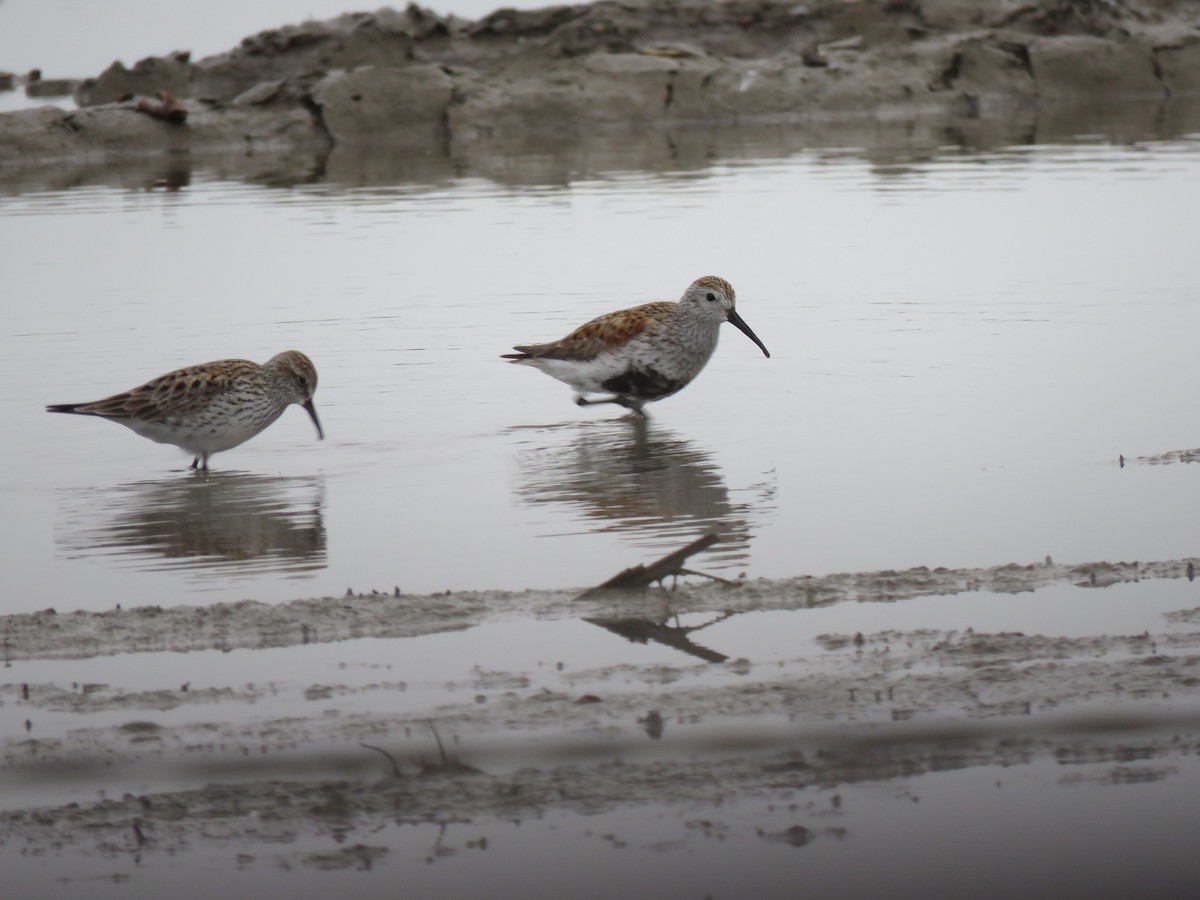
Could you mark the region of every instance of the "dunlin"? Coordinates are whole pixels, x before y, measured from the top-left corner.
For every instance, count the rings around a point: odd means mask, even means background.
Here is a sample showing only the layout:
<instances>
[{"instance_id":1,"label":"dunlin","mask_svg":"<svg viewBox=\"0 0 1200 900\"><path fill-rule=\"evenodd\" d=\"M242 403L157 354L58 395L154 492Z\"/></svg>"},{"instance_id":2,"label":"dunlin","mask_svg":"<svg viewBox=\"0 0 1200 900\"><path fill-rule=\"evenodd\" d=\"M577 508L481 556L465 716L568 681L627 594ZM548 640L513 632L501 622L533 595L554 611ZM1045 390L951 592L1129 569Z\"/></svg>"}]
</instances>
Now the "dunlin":
<instances>
[{"instance_id":1,"label":"dunlin","mask_svg":"<svg viewBox=\"0 0 1200 900\"><path fill-rule=\"evenodd\" d=\"M114 421L153 441L175 445L195 455L191 468L208 469L208 456L241 445L273 423L291 403L300 405L309 413L321 440L324 435L312 401L317 385L317 373L311 360L300 351L290 350L278 354L264 364L238 359L221 360L182 368L163 375L133 389L95 402L49 405L46 411L98 416Z\"/></svg>"},{"instance_id":2,"label":"dunlin","mask_svg":"<svg viewBox=\"0 0 1200 900\"><path fill-rule=\"evenodd\" d=\"M717 346L720 324L728 321L744 333L769 357L769 351L735 310L735 291L728 281L715 276L704 276L691 283L678 302L655 302L598 316L558 341L513 347L518 353L501 356L518 364L530 365L571 386L577 393L576 404L615 403L644 416L643 404L673 395L692 381L705 365ZM606 392L612 396L592 400L584 395Z\"/></svg>"}]
</instances>

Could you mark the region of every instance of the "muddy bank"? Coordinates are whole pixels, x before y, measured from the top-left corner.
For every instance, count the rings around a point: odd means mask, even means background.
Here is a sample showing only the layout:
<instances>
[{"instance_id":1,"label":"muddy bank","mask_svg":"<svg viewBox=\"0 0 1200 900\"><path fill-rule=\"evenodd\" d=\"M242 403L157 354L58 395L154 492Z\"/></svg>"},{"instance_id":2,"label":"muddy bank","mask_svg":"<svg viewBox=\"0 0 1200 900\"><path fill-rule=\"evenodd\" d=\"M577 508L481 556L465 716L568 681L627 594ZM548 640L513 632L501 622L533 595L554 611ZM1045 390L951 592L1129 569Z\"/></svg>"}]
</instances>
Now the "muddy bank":
<instances>
[{"instance_id":1,"label":"muddy bank","mask_svg":"<svg viewBox=\"0 0 1200 900\"><path fill-rule=\"evenodd\" d=\"M855 573L733 585L695 584L581 603L571 592L445 594L419 597L376 592L268 607L261 604L4 617L2 624L10 674L0 689L0 711L25 721L2 742L5 805L0 815L0 854L13 866L45 865L66 881L115 878L153 894L154 871L173 872L195 857L224 871L364 871L398 861L418 837L426 854L480 851L514 825L548 838L562 817L652 816L656 851L696 852L712 837L797 848L858 839L883 807L877 785L890 784L917 803L923 776L957 772L992 790L1028 771L1048 771L1047 791L1091 791L1164 783L1187 795L1200 742L1200 616L1189 583L1195 559L1146 563L1054 564ZM424 635L498 622L566 621L582 616L632 641L631 622L666 628L675 614L705 613L714 619L750 611L813 610L840 602L873 605L981 591L1003 596L1072 584L1087 592L1124 591L1127 603L1145 601L1137 591L1172 582L1172 608L1143 631L1086 636L924 627L823 633L777 660L707 659L680 646L673 662L578 665L554 650L531 652L509 670L473 666L439 687L435 700L405 699L418 689L367 656L365 642L347 643L335 675L314 681L305 670L304 640L339 642L362 636ZM225 678L219 654L204 669L209 684L178 684L178 666L138 666L169 650L233 649L271 660L262 679ZM72 656L97 660L117 652L140 690L99 683L68 683ZM502 854L494 871L520 865L522 857ZM415 649L406 643L382 657L399 660ZM438 828L432 846L416 827ZM1035 809L1023 826L1037 833Z\"/></svg>"},{"instance_id":2,"label":"muddy bank","mask_svg":"<svg viewBox=\"0 0 1200 900\"><path fill-rule=\"evenodd\" d=\"M1047 0L1024 4L1000 0L723 3L679 0L665 3L559 6L530 11L500 10L475 22L440 16L415 5L290 26L249 37L229 52L193 62L187 52L145 59L128 68L120 63L81 83L75 95L81 109L42 108L0 116L0 170L51 158L113 158L171 153L300 153L321 156L332 148L384 142L395 152L438 152L483 139L547 132L681 126L697 124L804 123L833 119L977 121L1050 110L1096 110L1121 101L1137 103L1155 118L1170 117L1172 105L1200 94L1200 19L1188 2L1142 4ZM169 121L147 114L160 91L179 99L187 121Z\"/></svg>"},{"instance_id":3,"label":"muddy bank","mask_svg":"<svg viewBox=\"0 0 1200 900\"><path fill-rule=\"evenodd\" d=\"M1200 558L1143 562L1103 562L1069 565L1047 561L1026 565L1011 564L983 569L916 568L907 570L809 576L780 581L760 580L690 586L676 591L612 592L612 599L594 596L577 599L579 591L469 592L408 596L396 588L361 593L349 589L344 597L309 598L275 606L250 600L201 606L145 606L98 613L46 611L0 616L0 635L5 662L29 659L73 659L136 652L254 649L355 639L409 637L471 627L482 622L514 618L609 617L656 610L665 603L672 613L739 613L757 610L815 608L843 602L889 602L920 597L978 591L1016 594L1056 584L1075 584L1085 588L1156 579L1192 579L1200 564Z\"/></svg>"},{"instance_id":4,"label":"muddy bank","mask_svg":"<svg viewBox=\"0 0 1200 900\"><path fill-rule=\"evenodd\" d=\"M441 769L436 762L396 777L385 774L386 764L376 764L376 773L351 780L287 780L287 773L260 771L261 780L215 784L180 792L135 794L83 804L0 813L0 841L11 850L44 853L55 859L82 858L133 872L157 859L159 865L200 846L231 861L235 855L303 868L361 868L364 856L387 857L391 838L378 833L389 824L470 824L484 833L497 821L532 822L554 813L593 816L627 806L691 810L696 819L722 831L746 831L765 841L783 841L799 847L812 840L848 837L838 814L839 795L861 783L982 767L1013 767L1048 761L1077 767L1076 777L1093 781L1095 787L1172 779L1175 761L1192 753L1180 745L1179 730L1200 735L1196 718L1167 721L1146 729L1136 718L1101 717L1055 729L963 728L912 729L896 726L853 734L793 739L788 751L722 754L722 758L655 762L618 762L525 769L506 775ZM771 833L721 806L755 803L791 806L794 827ZM309 842L323 839L326 856L311 853ZM1102 775L1083 767L1105 767Z\"/></svg>"}]
</instances>

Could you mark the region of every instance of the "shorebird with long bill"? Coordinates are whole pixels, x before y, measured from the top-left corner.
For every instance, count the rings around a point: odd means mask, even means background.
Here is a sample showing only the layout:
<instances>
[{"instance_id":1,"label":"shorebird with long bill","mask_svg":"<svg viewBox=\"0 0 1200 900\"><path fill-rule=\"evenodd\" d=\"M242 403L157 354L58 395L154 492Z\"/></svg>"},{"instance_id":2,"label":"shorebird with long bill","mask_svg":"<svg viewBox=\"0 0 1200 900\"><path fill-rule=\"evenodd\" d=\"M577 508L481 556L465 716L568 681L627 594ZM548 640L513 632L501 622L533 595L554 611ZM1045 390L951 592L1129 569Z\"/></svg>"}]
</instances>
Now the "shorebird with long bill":
<instances>
[{"instance_id":1,"label":"shorebird with long bill","mask_svg":"<svg viewBox=\"0 0 1200 900\"><path fill-rule=\"evenodd\" d=\"M730 322L754 342L768 358L769 350L735 310L735 290L726 279L710 275L696 279L677 302L654 302L602 315L579 327L559 341L515 346L516 353L501 356L515 363L534 367L574 388L578 406L612 402L645 417L644 404L673 395L689 384L706 365L717 345L721 324ZM597 398L588 397L594 394L608 395Z\"/></svg>"}]
</instances>

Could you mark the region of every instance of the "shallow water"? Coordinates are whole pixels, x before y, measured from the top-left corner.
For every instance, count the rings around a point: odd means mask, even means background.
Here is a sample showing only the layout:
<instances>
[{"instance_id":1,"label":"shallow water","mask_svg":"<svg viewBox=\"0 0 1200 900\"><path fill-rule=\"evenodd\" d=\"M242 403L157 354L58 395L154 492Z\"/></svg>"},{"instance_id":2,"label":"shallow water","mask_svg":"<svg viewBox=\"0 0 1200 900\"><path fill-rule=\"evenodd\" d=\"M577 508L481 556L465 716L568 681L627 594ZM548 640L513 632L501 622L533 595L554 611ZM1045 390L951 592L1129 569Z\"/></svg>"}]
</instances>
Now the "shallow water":
<instances>
[{"instance_id":1,"label":"shallow water","mask_svg":"<svg viewBox=\"0 0 1200 900\"><path fill-rule=\"evenodd\" d=\"M1020 595L983 592L911 599L903 603L848 603L813 609L752 612L727 618L703 613L671 618L671 624L689 629L690 650L650 640L631 640L594 619L491 622L470 629L398 639L367 638L289 647L102 655L85 659L23 660L9 665L0 693L0 735L27 734L46 745L148 718L162 728L183 728L217 720L228 732L212 738L215 761L200 760L191 752L159 752L155 758L105 762L103 773L64 778L61 768L0 770L0 810L45 803L87 802L101 783L108 792L196 789L212 779L214 770L235 771L248 745L243 733L275 734L292 727L304 776L377 773L378 760L347 743L345 734L300 726L323 718L343 729L357 717L383 716L406 721L464 702L501 705L511 693L641 698L643 715L662 706L667 720L651 738L643 719L606 717L604 728L580 731L545 721L535 728L501 730L454 723L450 734L458 751L493 776L530 766L560 766L596 760L727 754L735 746L761 753L785 751L799 741L828 740L839 724L890 722L903 701L847 702L831 717L739 714L733 727L718 708L701 717L672 717L665 690L713 690L733 684L768 683L782 671L801 677L806 660L826 660L838 654L825 639L832 635L903 633L909 641L926 629L927 642L972 630L981 634L1018 633L1036 621L1047 638L1152 633L1163 642L1156 654L1187 654L1170 646L1171 635L1187 635L1194 626L1169 621L1165 614L1189 605L1195 590L1177 581L1158 581L1093 591L1066 584ZM405 760L429 752L430 734L392 724L379 738ZM54 699L35 698L35 706L16 702L18 682ZM1129 657L1129 652L1097 643L1093 653L1109 661ZM1054 727L1053 704L1047 704L1027 726ZM946 662L903 665L908 678ZM287 767L286 755L273 751L270 765ZM323 768L319 751L337 753Z\"/></svg>"},{"instance_id":2,"label":"shallow water","mask_svg":"<svg viewBox=\"0 0 1200 900\"><path fill-rule=\"evenodd\" d=\"M85 828L56 843L18 832L0 843L8 882L24 896L157 896L165 883L185 878L205 897L256 885L310 897L338 870L357 896L394 896L396 879L423 896L643 895L785 896L800 878L833 896L940 896L948 891L988 897L1025 896L1031 883L1054 892L1127 895L1134 884L1173 897L1194 893L1193 826L1196 712L1178 680L1131 693L1119 703L1076 703L1059 712L1057 690L1067 671L1128 655L1116 645L1097 641L1093 652L1035 655L1025 665L993 656L930 660L932 668L976 667L1002 682L1024 667L1044 669L1028 686L1036 708L956 720L935 712L901 716L926 674L901 648L947 637L921 629L977 629L981 635L1017 631L1036 621L1046 636L1154 633L1163 645L1127 656L1135 669L1159 668L1172 655L1194 662L1194 641L1172 650L1170 636L1188 637L1195 624L1164 621L1163 613L1194 603L1194 586L1174 578L1089 590L1066 584L1020 595L984 593L737 615L693 633L693 638L739 662L715 667L664 645L630 643L579 620L492 622L464 631L393 640L357 640L273 649L131 654L75 660L19 660L8 669L0 717L12 763L0 772L0 809L108 803L114 837L93 848ZM793 787L784 776L742 792L715 781L667 800L615 803L569 813L517 806L511 814L449 806L434 823L413 816L401 791L393 814L378 819L332 815L314 835L307 804L207 818L198 809L200 787L263 780L294 786L321 778L332 793L359 782L393 792L383 761L356 742L386 746L413 780L413 762L434 752L429 722L436 721L453 752L496 779L540 767L556 773L568 798L574 774L590 766L750 760L768 774L788 761L861 753L861 772L836 782ZM849 671L874 672L822 716L807 708L756 713L720 706L698 714L686 694L732 686L773 692L790 680L835 670L837 656ZM894 679L882 679L867 658L831 647L821 635L898 630ZM159 817L145 824L145 849L127 799L175 807L202 823L196 840L182 843ZM515 714L517 697L542 698L551 711L536 722L482 730L458 718L463 705L498 709L493 727ZM598 694L593 725L564 727L554 710ZM1093 669L1097 681L1129 677L1131 669ZM600 879L579 877L611 861L620 863ZM925 770L916 749L928 746L936 762ZM870 763L873 753L897 758L891 767ZM22 704L18 681L39 695ZM235 822L245 822L252 839L237 839ZM1119 736L1115 753L1101 736ZM78 749L64 757L59 741Z\"/></svg>"},{"instance_id":3,"label":"shallow water","mask_svg":"<svg viewBox=\"0 0 1200 900\"><path fill-rule=\"evenodd\" d=\"M728 577L1027 562L1181 558L1195 553L1190 465L1119 465L1117 459L1185 450L1199 443L1186 392L1200 373L1191 340L1200 322L1190 211L1200 200L1200 141L1187 137L1112 145L1098 140L973 151L961 148L795 149L781 130L713 155L625 161L616 142L590 154L525 153L357 169L344 160L330 175L267 184L224 178L211 169L160 170L60 189L33 182L0 198L7 301L0 312L0 412L11 425L0 486L7 510L2 547L10 582L1 611L341 595L349 588L407 591L588 586L715 529L727 538L692 565ZM516 342L555 338L600 311L677 294L705 272L731 279L743 315L773 352L769 360L732 328L697 381L638 423L614 408L576 409L565 385L497 358ZM319 443L306 416L294 409L252 442L215 457L207 478L185 471L190 457L99 420L45 414L43 403L97 399L182 364L234 355L261 360L288 346L307 351L321 372L316 401L328 439Z\"/></svg>"},{"instance_id":4,"label":"shallow water","mask_svg":"<svg viewBox=\"0 0 1200 900\"><path fill-rule=\"evenodd\" d=\"M255 889L301 897L326 897L334 871L342 871L357 897L393 897L399 880L412 895L435 897L524 895L586 897L636 896L689 897L788 896L801 884L832 897L1026 896L1032 884L1053 895L1126 896L1147 890L1158 896L1190 896L1197 883L1190 863L1195 805L1176 779L1134 764L1128 783L1112 782L1110 766L1045 761L1027 766L939 772L877 784L855 784L795 793L789 798L752 798L718 812L683 804L668 809L642 808L584 816L556 814L504 821L387 824L367 837L369 843L340 846L326 839L291 841L284 847L234 855L235 846L218 840L166 861L147 852L131 879L115 861L77 856L67 862L33 853L7 857L7 882L26 896L43 896L52 881L54 897L161 896L185 880L211 896ZM1199 774L1197 756L1172 759L1172 774L1194 780ZM285 854L311 853L304 868L293 868ZM501 868L514 858L537 864Z\"/></svg>"},{"instance_id":5,"label":"shallow water","mask_svg":"<svg viewBox=\"0 0 1200 900\"><path fill-rule=\"evenodd\" d=\"M7 882L26 896L67 896L159 896L185 879L216 897L220 891L285 890L293 897L326 896L332 871L345 871L356 897L395 896L397 880L412 894L431 897L495 896L515 890L530 896L786 896L801 882L828 895L1024 897L1033 883L1048 893L1122 897L1148 889L1161 896L1187 896L1195 888L1195 874L1189 865L1194 805L1175 779L1134 763L1128 770L1146 775L1113 784L1109 766L1045 761L1027 766L939 772L878 784L850 784L798 793L786 798L754 798L718 811L681 804L669 809L641 808L581 816L552 813L509 821L391 822L357 844L341 847L328 840L304 840L234 855L235 847L219 840L165 861L148 852L130 880L117 860L78 856L66 862L40 854L8 855ZM1198 758L1183 756L1171 761L1174 774L1195 780ZM286 854L312 853L305 867L294 870ZM513 859L538 861L518 871L499 867ZM930 842L938 845L936 860L930 860ZM1153 824L1152 839L1142 828Z\"/></svg>"}]
</instances>

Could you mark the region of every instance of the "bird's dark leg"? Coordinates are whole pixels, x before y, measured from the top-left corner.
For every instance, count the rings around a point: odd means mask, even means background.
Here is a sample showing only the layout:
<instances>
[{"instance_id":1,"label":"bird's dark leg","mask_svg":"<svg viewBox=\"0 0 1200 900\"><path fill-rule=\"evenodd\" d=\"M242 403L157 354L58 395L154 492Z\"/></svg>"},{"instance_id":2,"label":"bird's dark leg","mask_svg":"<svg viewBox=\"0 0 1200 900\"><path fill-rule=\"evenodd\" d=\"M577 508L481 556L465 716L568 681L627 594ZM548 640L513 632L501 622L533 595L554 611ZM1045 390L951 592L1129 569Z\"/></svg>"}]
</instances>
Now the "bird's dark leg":
<instances>
[{"instance_id":1,"label":"bird's dark leg","mask_svg":"<svg viewBox=\"0 0 1200 900\"><path fill-rule=\"evenodd\" d=\"M576 397L575 403L579 406L609 404L609 403L621 406L632 411L643 418L648 418L648 415L644 412L642 403L633 399L618 395L601 399L592 400L581 395Z\"/></svg>"},{"instance_id":2,"label":"bird's dark leg","mask_svg":"<svg viewBox=\"0 0 1200 900\"><path fill-rule=\"evenodd\" d=\"M194 470L198 469L199 462L200 460L199 456L195 456L190 466L191 469Z\"/></svg>"}]
</instances>

